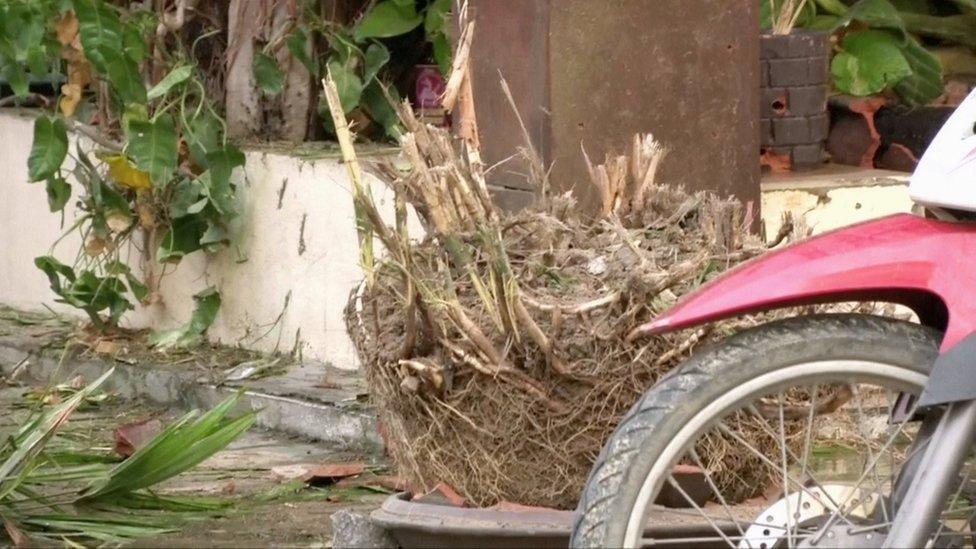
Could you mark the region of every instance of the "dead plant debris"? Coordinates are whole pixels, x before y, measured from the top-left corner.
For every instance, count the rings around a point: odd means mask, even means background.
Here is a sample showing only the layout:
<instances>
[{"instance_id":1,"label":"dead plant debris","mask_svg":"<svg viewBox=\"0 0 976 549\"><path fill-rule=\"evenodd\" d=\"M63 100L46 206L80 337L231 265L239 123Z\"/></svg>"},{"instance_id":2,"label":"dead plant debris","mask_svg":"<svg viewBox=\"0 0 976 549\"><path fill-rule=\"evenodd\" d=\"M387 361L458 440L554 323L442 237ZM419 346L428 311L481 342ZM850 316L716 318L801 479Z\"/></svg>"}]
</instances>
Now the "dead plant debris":
<instances>
[{"instance_id":1,"label":"dead plant debris","mask_svg":"<svg viewBox=\"0 0 976 549\"><path fill-rule=\"evenodd\" d=\"M336 126L353 181L366 280L347 306L347 324L359 354L398 474L423 493L450 485L460 498L480 507L505 501L565 509L574 507L592 463L617 423L643 392L699 345L759 321L750 319L720 323L696 330L635 341L626 338L633 329L673 304L678 298L736 264L762 253L767 247L749 231L752 211L735 200L658 183L656 176L665 149L649 135L636 135L629 151L590 165L582 183L596 186L600 197L598 216L587 217L570 194L554 195L545 191L535 205L514 215L496 210L489 197L480 156L472 139L455 139L445 130L421 124L406 105L399 110L406 130L400 141L408 168L389 163L370 166L372 171L396 192L396 225L385 225L362 178L344 117L334 109ZM714 476L746 498L765 485L761 464L719 439L708 439L700 451ZM543 190L551 188L547 171L529 142L520 152L534 185ZM758 447L776 444L775 439L744 418L741 431ZM416 241L406 232L407 203L417 212L427 235ZM386 248L386 259L374 260L373 239ZM336 96L326 80L326 97Z\"/></svg>"}]
</instances>

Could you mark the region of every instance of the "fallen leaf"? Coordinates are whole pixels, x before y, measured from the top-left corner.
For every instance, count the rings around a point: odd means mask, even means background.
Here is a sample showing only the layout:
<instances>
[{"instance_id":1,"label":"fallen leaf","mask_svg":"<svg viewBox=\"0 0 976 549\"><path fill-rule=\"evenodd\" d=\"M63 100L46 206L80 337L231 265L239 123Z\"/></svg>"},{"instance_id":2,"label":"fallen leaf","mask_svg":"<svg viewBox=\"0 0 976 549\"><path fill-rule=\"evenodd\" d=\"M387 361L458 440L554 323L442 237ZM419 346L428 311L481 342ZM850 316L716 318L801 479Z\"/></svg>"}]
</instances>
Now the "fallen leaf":
<instances>
[{"instance_id":1,"label":"fallen leaf","mask_svg":"<svg viewBox=\"0 0 976 549\"><path fill-rule=\"evenodd\" d=\"M99 340L94 349L96 353L103 354L114 354L118 349L118 345L116 341L112 340Z\"/></svg>"},{"instance_id":2,"label":"fallen leaf","mask_svg":"<svg viewBox=\"0 0 976 549\"><path fill-rule=\"evenodd\" d=\"M129 457L154 437L162 430L163 426L162 422L158 419L154 418L142 421L124 424L116 428L114 433L115 441L114 451L122 457Z\"/></svg>"}]
</instances>

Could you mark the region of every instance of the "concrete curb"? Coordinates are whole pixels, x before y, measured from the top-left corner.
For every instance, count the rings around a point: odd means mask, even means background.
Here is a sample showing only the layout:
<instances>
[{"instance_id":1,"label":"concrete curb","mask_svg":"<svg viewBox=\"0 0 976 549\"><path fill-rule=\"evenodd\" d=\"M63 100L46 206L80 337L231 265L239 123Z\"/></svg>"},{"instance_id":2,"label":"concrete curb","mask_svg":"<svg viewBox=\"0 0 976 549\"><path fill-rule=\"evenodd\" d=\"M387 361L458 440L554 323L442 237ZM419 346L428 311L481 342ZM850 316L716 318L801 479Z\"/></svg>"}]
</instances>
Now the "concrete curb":
<instances>
[{"instance_id":1,"label":"concrete curb","mask_svg":"<svg viewBox=\"0 0 976 549\"><path fill-rule=\"evenodd\" d=\"M60 382L81 374L85 379L94 379L114 367L116 373L108 379L104 388L127 400L140 400L151 404L189 409L210 407L241 388L208 383L196 378L193 372L169 368L159 365L138 365L103 359L91 359L68 356L59 370L62 352L54 350L0 343L0 375L37 383ZM376 418L368 407L356 401L354 395L343 400L352 402L317 402L245 388L241 407L258 411L256 423L261 427L352 450L381 453L383 445L376 426Z\"/></svg>"}]
</instances>

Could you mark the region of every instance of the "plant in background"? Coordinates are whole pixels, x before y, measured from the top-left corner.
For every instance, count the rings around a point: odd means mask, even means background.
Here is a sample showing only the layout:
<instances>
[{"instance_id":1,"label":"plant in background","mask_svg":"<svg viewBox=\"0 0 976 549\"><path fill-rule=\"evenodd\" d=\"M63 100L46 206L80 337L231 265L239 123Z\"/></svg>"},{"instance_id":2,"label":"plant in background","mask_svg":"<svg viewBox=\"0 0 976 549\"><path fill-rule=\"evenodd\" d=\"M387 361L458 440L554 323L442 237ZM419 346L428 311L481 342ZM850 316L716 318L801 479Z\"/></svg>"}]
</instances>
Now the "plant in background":
<instances>
[{"instance_id":1,"label":"plant in background","mask_svg":"<svg viewBox=\"0 0 976 549\"><path fill-rule=\"evenodd\" d=\"M365 122L374 121L388 138L395 138L399 133L399 121L391 102L400 101L395 89L386 84L395 78L383 78L383 71L388 68L391 58L390 49L385 41L412 33L422 28L425 40L430 46L432 58L445 75L450 69L451 47L447 32L448 17L451 11L451 0L380 0L371 5L353 26L349 27L322 20L311 6L282 40L272 40L253 60L254 79L265 93L274 95L282 91L284 75L273 59L276 48L284 47L308 69L316 83L328 67L336 81L345 113ZM318 105L329 135L335 135L324 99ZM328 48L319 55L311 54L309 44L320 38L328 42Z\"/></svg>"},{"instance_id":2,"label":"plant in background","mask_svg":"<svg viewBox=\"0 0 976 549\"><path fill-rule=\"evenodd\" d=\"M798 26L827 31L837 35L839 41L830 67L834 85L838 91L857 96L865 96L889 91L909 106L925 105L945 93L941 63L919 40L918 36L976 48L976 0L954 0L950 3L930 0L861 0L846 3L840 0L812 0L801 6L788 0L760 1L760 12L764 28L771 28L773 32L789 28L790 21ZM937 15L948 10L950 15Z\"/></svg>"},{"instance_id":3,"label":"plant in background","mask_svg":"<svg viewBox=\"0 0 976 549\"><path fill-rule=\"evenodd\" d=\"M67 232L78 231L84 244L70 266L48 255L35 260L61 301L84 311L100 331L117 324L122 314L136 302L150 300L153 286L152 263L175 263L196 250L216 251L230 243L229 225L238 214L237 190L230 175L245 163L244 154L226 140L224 123L208 94L193 51L206 34L194 41L188 52L178 40L169 50L156 28L164 25L157 14L139 8L123 9L101 0L38 0L7 2L0 6L0 60L17 96L27 95L29 75L46 76L52 69L63 76L56 113L37 117L28 165L29 180L46 184L50 210L63 213L74 193L77 216ZM141 281L127 265L138 234L145 235L143 251L149 280ZM197 335L207 328L214 314L203 314L187 327ZM95 145L78 143L73 152L69 148L70 129L87 135ZM151 74L163 75L147 89ZM64 163L69 156L73 161L70 167Z\"/></svg>"},{"instance_id":4,"label":"plant in background","mask_svg":"<svg viewBox=\"0 0 976 549\"><path fill-rule=\"evenodd\" d=\"M862 97L889 91L906 105L917 106L932 102L945 92L942 63L923 44L919 37L942 44L956 44L976 49L976 0L953 0L949 2L932 0L860 0L852 2L837 0L815 0L808 3L795 22L799 26L831 32L837 36L837 48L831 64L834 87L841 92ZM777 0L778 4L767 4L766 0L760 0L764 25L771 26L770 14L779 13L773 8L786 5L786 0Z\"/></svg>"},{"instance_id":5,"label":"plant in background","mask_svg":"<svg viewBox=\"0 0 976 549\"><path fill-rule=\"evenodd\" d=\"M890 89L903 103L914 106L927 104L942 95L944 87L941 63L912 34L904 19L904 15L889 0L861 0L838 16L833 28L844 32L839 45L839 50L832 61L831 70L836 87L843 92L859 96L870 95Z\"/></svg>"}]
</instances>

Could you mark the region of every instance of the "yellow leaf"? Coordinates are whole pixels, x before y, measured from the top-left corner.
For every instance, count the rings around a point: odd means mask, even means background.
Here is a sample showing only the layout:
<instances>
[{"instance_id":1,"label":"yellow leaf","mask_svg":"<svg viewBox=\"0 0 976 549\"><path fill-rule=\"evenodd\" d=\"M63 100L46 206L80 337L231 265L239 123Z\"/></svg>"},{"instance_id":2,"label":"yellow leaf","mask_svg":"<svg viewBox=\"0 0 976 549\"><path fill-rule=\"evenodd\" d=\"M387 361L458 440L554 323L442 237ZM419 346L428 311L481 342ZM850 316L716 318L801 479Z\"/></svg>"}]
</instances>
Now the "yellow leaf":
<instances>
[{"instance_id":1,"label":"yellow leaf","mask_svg":"<svg viewBox=\"0 0 976 549\"><path fill-rule=\"evenodd\" d=\"M68 117L72 117L81 99L82 87L76 84L64 84L61 88L62 95L59 104L60 109L64 116Z\"/></svg>"},{"instance_id":2,"label":"yellow leaf","mask_svg":"<svg viewBox=\"0 0 976 549\"><path fill-rule=\"evenodd\" d=\"M131 162L125 155L117 154L97 154L98 158L108 165L109 169L109 175L119 184L125 187L139 191L151 188L151 181L148 173L137 168Z\"/></svg>"}]
</instances>

